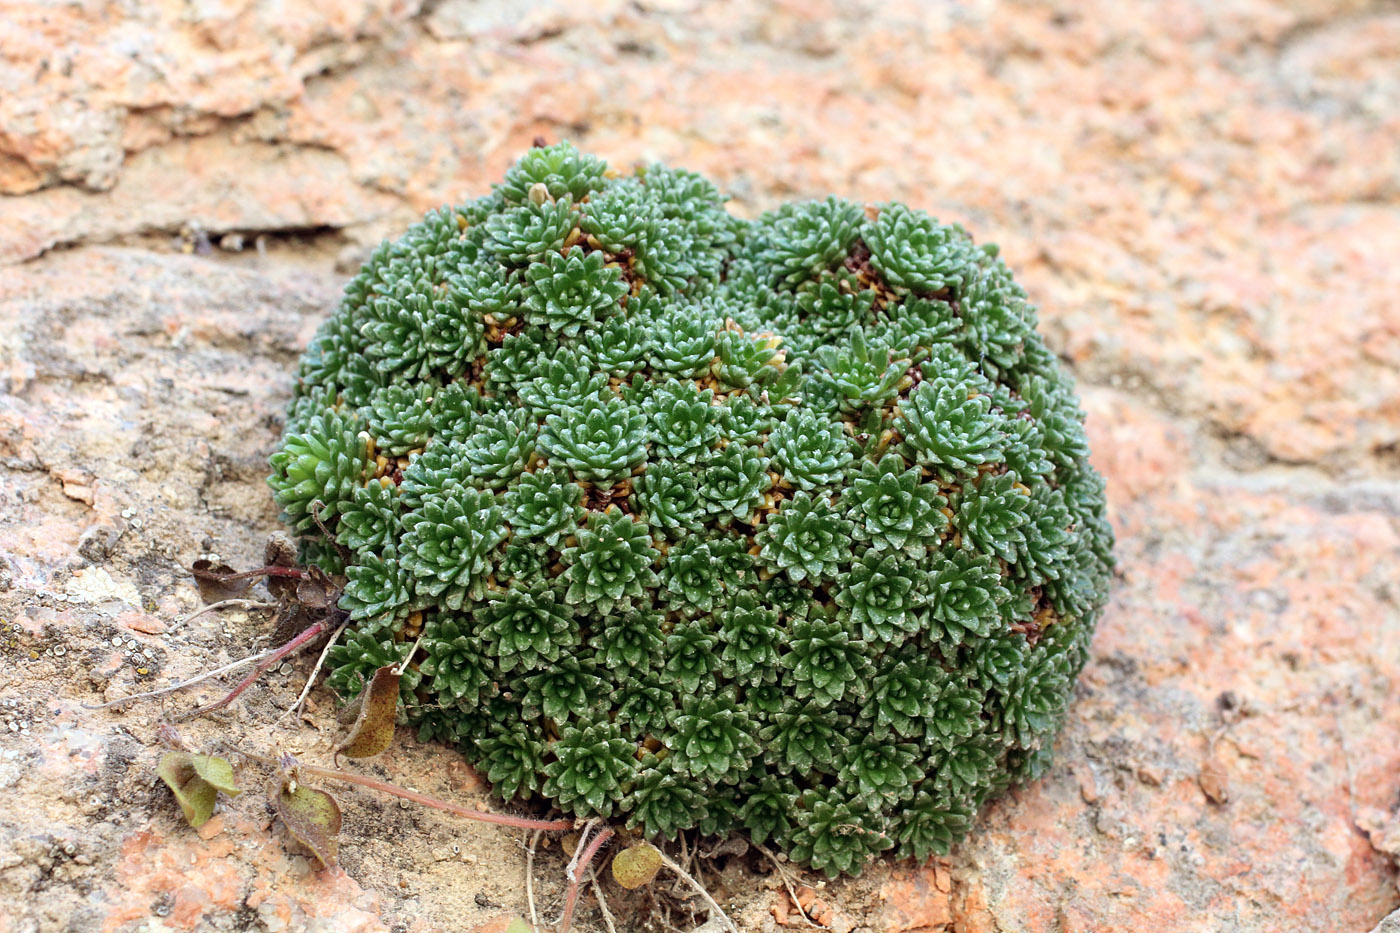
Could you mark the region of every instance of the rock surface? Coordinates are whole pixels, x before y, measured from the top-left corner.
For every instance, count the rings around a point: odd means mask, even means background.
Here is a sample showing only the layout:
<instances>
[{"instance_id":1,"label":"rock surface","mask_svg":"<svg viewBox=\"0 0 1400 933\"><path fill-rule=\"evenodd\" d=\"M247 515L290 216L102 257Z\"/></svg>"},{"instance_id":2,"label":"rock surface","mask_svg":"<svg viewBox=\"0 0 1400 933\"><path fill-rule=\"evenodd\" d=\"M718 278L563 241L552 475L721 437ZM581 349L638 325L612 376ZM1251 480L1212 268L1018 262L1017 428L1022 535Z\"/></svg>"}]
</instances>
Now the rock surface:
<instances>
[{"instance_id":1,"label":"rock surface","mask_svg":"<svg viewBox=\"0 0 1400 933\"><path fill-rule=\"evenodd\" d=\"M0 1L0 217L0 460L0 896L0 930L496 930L527 913L521 836L345 789L342 868L319 873L270 815L258 783L195 833L155 779L157 707L95 712L83 708L232 661L270 633L259 611L202 614L186 566L211 551L235 566L255 566L276 516L262 482L295 359L362 250L432 206L478 193L537 135L571 138L618 164L651 157L705 171L729 187L742 214L828 191L868 200L899 197L997 241L1040 307L1047 334L1080 378L1097 465L1107 475L1123 573L1049 776L993 806L971 839L931 866L882 863L855 881L795 880L797 902L830 929L893 931L1372 930L1400 905L1400 574L1400 148L1400 13L1364 0L1004 4L595 2L135 3L120 7ZM275 673L232 713L181 728L191 747L222 740L326 763L338 727L324 692L303 723L274 725L310 671L310 657ZM752 855L716 858L705 882L746 931L804 926L769 863ZM481 783L456 753L403 737L370 771L439 796L484 802ZM563 862L555 846L537 859L535 891L543 917L558 916ZM624 930L661 919L646 898L604 886ZM589 898L579 927L603 928Z\"/></svg>"}]
</instances>

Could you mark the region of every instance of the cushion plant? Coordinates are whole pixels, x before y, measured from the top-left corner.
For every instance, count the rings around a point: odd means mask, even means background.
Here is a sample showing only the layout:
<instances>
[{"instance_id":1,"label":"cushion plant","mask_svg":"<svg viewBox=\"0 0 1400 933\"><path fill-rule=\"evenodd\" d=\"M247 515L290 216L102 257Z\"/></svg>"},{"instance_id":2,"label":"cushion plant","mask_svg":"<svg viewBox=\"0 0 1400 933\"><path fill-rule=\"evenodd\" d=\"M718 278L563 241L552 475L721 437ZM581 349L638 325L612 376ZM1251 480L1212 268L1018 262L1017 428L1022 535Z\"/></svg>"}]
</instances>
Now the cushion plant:
<instances>
[{"instance_id":1,"label":"cushion plant","mask_svg":"<svg viewBox=\"0 0 1400 933\"><path fill-rule=\"evenodd\" d=\"M341 605L353 622L330 656L332 685L353 695L380 664L409 661L403 702L422 736L456 742L505 799L542 797L569 814L610 818L651 837L743 830L826 874L854 873L884 849L919 859L948 850L986 799L1042 772L1109 586L1112 537L1071 384L1036 331L1035 312L992 246L902 204L864 206L836 199L785 206L750 222L729 216L715 187L697 175L654 165L623 176L567 144L531 149L488 196L434 213L371 256L306 352L270 483L307 561L344 580Z\"/></svg>"}]
</instances>

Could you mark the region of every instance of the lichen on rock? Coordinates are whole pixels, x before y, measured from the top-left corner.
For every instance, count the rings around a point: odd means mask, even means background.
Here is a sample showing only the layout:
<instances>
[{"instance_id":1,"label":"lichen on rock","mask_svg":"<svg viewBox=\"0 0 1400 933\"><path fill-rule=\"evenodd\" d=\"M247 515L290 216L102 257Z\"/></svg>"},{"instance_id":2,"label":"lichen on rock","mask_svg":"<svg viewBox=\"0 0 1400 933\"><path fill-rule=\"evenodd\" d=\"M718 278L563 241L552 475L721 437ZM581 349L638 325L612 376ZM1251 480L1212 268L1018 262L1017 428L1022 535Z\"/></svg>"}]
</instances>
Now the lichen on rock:
<instances>
[{"instance_id":1,"label":"lichen on rock","mask_svg":"<svg viewBox=\"0 0 1400 933\"><path fill-rule=\"evenodd\" d=\"M568 813L617 819L649 836L744 829L829 875L855 872L882 850L922 859L959 839L983 801L1042 771L1108 590L1112 540L1071 384L1037 334L1034 310L993 247L904 205L863 206L835 199L787 206L748 222L730 216L716 187L692 173L652 165L625 177L565 143L529 151L490 195L438 211L372 255L306 352L271 482L286 519L304 538L303 559L348 579L343 604L355 623L330 656L332 684L354 694L379 664L409 660L420 681L404 698L422 736L454 740L506 798L540 794Z\"/></svg>"}]
</instances>

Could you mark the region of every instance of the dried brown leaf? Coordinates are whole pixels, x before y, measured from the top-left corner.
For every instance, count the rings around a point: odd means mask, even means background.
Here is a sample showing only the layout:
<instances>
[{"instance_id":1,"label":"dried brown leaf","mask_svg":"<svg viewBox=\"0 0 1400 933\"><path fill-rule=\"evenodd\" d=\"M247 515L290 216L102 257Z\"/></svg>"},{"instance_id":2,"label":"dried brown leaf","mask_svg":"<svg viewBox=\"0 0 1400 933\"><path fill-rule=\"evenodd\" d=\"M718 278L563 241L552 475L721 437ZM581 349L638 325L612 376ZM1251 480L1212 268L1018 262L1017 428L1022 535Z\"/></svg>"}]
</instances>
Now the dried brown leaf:
<instances>
[{"instance_id":1,"label":"dried brown leaf","mask_svg":"<svg viewBox=\"0 0 1400 933\"><path fill-rule=\"evenodd\" d=\"M399 692L400 675L394 666L386 666L378 669L359 698L359 710L348 737L336 750L336 754L352 758L364 758L376 756L388 748L393 740Z\"/></svg>"},{"instance_id":2,"label":"dried brown leaf","mask_svg":"<svg viewBox=\"0 0 1400 933\"><path fill-rule=\"evenodd\" d=\"M248 590L252 582L250 578L237 576L237 572L226 564L220 563L216 564L206 559L199 559L192 566L192 571L202 599L207 603L213 603L229 599L242 597Z\"/></svg>"},{"instance_id":3,"label":"dried brown leaf","mask_svg":"<svg viewBox=\"0 0 1400 933\"><path fill-rule=\"evenodd\" d=\"M310 610L326 610L330 605L330 596L325 583L317 579L306 579L298 582L296 588L296 599L303 609Z\"/></svg>"},{"instance_id":4,"label":"dried brown leaf","mask_svg":"<svg viewBox=\"0 0 1400 933\"><path fill-rule=\"evenodd\" d=\"M276 809L288 831L312 852L324 868L335 864L338 850L338 836L341 826L341 811L336 801L329 793L300 784L293 776L283 780L274 799Z\"/></svg>"}]
</instances>

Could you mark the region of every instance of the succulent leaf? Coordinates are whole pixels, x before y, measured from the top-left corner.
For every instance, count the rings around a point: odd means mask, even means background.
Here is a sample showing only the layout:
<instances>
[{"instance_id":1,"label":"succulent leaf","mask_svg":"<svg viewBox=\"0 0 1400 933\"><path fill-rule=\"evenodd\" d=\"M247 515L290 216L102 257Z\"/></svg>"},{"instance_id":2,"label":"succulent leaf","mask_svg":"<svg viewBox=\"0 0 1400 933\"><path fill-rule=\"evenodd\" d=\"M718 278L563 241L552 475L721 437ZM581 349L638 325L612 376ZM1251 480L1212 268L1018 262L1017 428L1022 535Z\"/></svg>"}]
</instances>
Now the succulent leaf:
<instances>
[{"instance_id":1,"label":"succulent leaf","mask_svg":"<svg viewBox=\"0 0 1400 933\"><path fill-rule=\"evenodd\" d=\"M547 456L564 464L578 480L604 485L613 485L624 479L647 459L646 415L619 398L610 398L605 401L595 397L586 399L578 406L547 417L539 439L539 447Z\"/></svg>"},{"instance_id":2,"label":"succulent leaf","mask_svg":"<svg viewBox=\"0 0 1400 933\"><path fill-rule=\"evenodd\" d=\"M877 220L864 228L864 237L870 249L870 261L890 286L920 294L935 294L960 285L973 274L975 257L970 238L962 228L940 224L927 214L893 203L882 209Z\"/></svg>"},{"instance_id":3,"label":"succulent leaf","mask_svg":"<svg viewBox=\"0 0 1400 933\"><path fill-rule=\"evenodd\" d=\"M833 878L843 875L858 875L872 858L895 844L886 832L880 814L857 804L847 803L815 789L803 793L798 802L802 814L792 835L790 850L794 857Z\"/></svg>"},{"instance_id":4,"label":"succulent leaf","mask_svg":"<svg viewBox=\"0 0 1400 933\"><path fill-rule=\"evenodd\" d=\"M760 545L759 562L774 572L783 571L795 582L810 580L814 582L835 578L841 564L850 560L851 523L823 496L813 496L803 490L783 503L778 511L769 518L755 538Z\"/></svg>"},{"instance_id":5,"label":"succulent leaf","mask_svg":"<svg viewBox=\"0 0 1400 933\"><path fill-rule=\"evenodd\" d=\"M569 336L576 335L583 328L593 326L619 309L619 300L627 291L618 268L605 266L602 252L585 253L580 247L574 247L566 253L550 253L545 261L531 265L525 274L529 285L525 298L528 320L532 323Z\"/></svg>"},{"instance_id":6,"label":"succulent leaf","mask_svg":"<svg viewBox=\"0 0 1400 933\"><path fill-rule=\"evenodd\" d=\"M577 544L564 550L562 555L567 567L563 576L568 585L565 601L575 605L588 604L602 611L610 611L612 607L632 597L640 597L646 588L655 587L658 577L652 568L658 553L652 542L646 524L635 520L618 509L605 512L590 512L586 526L577 532Z\"/></svg>"},{"instance_id":7,"label":"succulent leaf","mask_svg":"<svg viewBox=\"0 0 1400 933\"><path fill-rule=\"evenodd\" d=\"M569 724L564 726L553 748L556 759L544 766L544 792L563 808L580 816L596 816L604 818L611 816L620 801L621 789L636 770L635 747L622 736L616 724L604 720L588 724Z\"/></svg>"}]
</instances>

